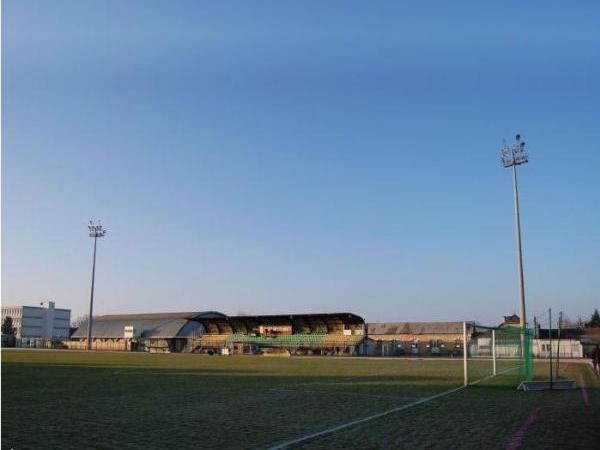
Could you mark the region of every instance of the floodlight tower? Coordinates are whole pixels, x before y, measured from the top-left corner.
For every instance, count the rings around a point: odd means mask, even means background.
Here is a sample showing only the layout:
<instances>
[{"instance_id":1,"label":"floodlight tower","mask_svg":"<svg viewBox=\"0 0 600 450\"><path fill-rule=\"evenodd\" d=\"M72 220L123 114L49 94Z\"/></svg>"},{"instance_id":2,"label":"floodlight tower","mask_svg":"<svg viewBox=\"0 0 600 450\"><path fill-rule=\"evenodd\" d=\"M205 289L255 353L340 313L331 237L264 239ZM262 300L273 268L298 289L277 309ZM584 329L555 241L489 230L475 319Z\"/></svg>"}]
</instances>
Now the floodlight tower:
<instances>
[{"instance_id":1,"label":"floodlight tower","mask_svg":"<svg viewBox=\"0 0 600 450\"><path fill-rule=\"evenodd\" d=\"M97 242L98 238L105 237L106 231L99 222L95 224L91 219L88 228L90 237L94 238L93 263L92 273L91 288L91 293L89 314L88 321L88 329L87 350L92 350L92 324L93 310L94 290L95 272L96 258L96 254Z\"/></svg>"},{"instance_id":2,"label":"floodlight tower","mask_svg":"<svg viewBox=\"0 0 600 450\"><path fill-rule=\"evenodd\" d=\"M520 211L519 206L518 188L517 177L517 166L528 162L528 156L525 147L525 142L522 141L520 134L516 134L516 142L513 146L509 147L505 144L501 151L501 157L504 168L512 168L513 183L515 218L517 263L518 275L518 285L520 301L520 324L521 328L526 328L527 323L526 318L524 278L521 238Z\"/></svg>"}]
</instances>

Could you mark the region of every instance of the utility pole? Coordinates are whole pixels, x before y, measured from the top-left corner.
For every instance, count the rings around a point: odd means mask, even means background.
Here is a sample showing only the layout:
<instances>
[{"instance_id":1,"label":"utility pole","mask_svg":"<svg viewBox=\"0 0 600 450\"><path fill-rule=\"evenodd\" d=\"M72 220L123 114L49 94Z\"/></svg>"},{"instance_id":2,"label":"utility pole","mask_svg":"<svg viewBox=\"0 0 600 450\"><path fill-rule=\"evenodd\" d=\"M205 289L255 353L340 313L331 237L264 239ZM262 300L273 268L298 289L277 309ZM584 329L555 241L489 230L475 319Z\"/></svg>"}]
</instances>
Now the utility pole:
<instances>
[{"instance_id":1,"label":"utility pole","mask_svg":"<svg viewBox=\"0 0 600 450\"><path fill-rule=\"evenodd\" d=\"M527 326L525 302L524 276L522 254L520 214L518 193L517 170L517 166L528 162L528 156L525 147L525 142L522 141L520 134L516 134L516 143L512 147L504 146L501 150L501 157L504 168L512 168L515 217L516 243L517 271L518 271L518 285L520 304L520 325L523 330Z\"/></svg>"},{"instance_id":2,"label":"utility pole","mask_svg":"<svg viewBox=\"0 0 600 450\"><path fill-rule=\"evenodd\" d=\"M96 256L97 242L98 238L105 237L106 232L100 223L95 224L91 219L88 227L89 231L89 236L94 239L93 256L92 278L91 283L91 290L90 305L88 321L88 329L87 350L92 350L92 323L93 311L94 289L95 276Z\"/></svg>"}]
</instances>

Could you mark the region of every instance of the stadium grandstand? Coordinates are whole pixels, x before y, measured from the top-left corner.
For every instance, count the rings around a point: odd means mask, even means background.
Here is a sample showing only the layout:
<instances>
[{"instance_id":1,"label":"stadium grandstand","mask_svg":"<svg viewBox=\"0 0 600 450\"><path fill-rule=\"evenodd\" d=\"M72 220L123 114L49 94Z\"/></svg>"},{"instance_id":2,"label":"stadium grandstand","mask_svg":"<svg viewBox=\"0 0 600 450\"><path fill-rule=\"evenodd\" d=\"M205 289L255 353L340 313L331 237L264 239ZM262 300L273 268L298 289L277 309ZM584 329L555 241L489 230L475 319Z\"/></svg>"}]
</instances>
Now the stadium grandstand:
<instances>
[{"instance_id":1,"label":"stadium grandstand","mask_svg":"<svg viewBox=\"0 0 600 450\"><path fill-rule=\"evenodd\" d=\"M363 318L351 313L338 313L283 315L229 316L216 311L203 312L111 315L94 317L92 325L92 348L98 350L162 352L187 352L231 354L287 353L297 355L356 355L365 336L366 326ZM87 344L87 326L83 326L75 332L66 345L73 349L84 349Z\"/></svg>"},{"instance_id":2,"label":"stadium grandstand","mask_svg":"<svg viewBox=\"0 0 600 450\"><path fill-rule=\"evenodd\" d=\"M276 352L276 350L287 350L290 354L301 355L354 355L358 354L358 348L365 336L365 323L363 318L351 313L328 313L320 314L233 316L228 318L228 326L224 332L222 327L217 333L209 331L198 338L194 340L194 351L209 352L225 349L230 352L237 353L247 353Z\"/></svg>"}]
</instances>

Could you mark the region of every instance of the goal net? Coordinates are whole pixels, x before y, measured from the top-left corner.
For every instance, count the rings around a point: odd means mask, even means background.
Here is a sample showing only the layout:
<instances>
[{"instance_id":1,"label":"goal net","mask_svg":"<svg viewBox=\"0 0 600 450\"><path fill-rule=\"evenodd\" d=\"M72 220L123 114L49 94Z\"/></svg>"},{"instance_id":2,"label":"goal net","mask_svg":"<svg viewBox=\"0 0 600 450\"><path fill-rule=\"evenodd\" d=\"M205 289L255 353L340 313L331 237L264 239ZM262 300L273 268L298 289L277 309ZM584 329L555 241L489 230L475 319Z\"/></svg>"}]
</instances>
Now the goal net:
<instances>
[{"instance_id":1,"label":"goal net","mask_svg":"<svg viewBox=\"0 0 600 450\"><path fill-rule=\"evenodd\" d=\"M514 326L496 327L488 327L474 324L464 323L464 330L466 336L464 350L464 384L498 384L518 386L521 381L531 380L533 367L532 344L533 334L531 330Z\"/></svg>"}]
</instances>

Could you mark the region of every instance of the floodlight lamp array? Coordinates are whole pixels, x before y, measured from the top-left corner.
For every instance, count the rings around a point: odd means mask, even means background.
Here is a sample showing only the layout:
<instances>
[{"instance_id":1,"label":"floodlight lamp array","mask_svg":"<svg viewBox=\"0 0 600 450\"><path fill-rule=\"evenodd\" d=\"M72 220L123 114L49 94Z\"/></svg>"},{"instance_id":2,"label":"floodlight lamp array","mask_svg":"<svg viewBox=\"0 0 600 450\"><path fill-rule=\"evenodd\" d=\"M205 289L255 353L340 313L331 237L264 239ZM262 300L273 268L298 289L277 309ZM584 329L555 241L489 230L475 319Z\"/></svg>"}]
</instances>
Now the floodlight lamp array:
<instances>
[{"instance_id":1,"label":"floodlight lamp array","mask_svg":"<svg viewBox=\"0 0 600 450\"><path fill-rule=\"evenodd\" d=\"M504 146L501 150L501 157L502 163L504 167L510 167L519 165L524 164L528 162L528 158L527 151L525 146L525 142L521 140L521 137L518 133L516 136L516 141L515 145L511 146Z\"/></svg>"},{"instance_id":2,"label":"floodlight lamp array","mask_svg":"<svg viewBox=\"0 0 600 450\"><path fill-rule=\"evenodd\" d=\"M89 235L91 237L95 238L99 238L105 236L106 232L106 231L102 226L100 223L96 224L92 221L90 219L90 225L88 225Z\"/></svg>"}]
</instances>

